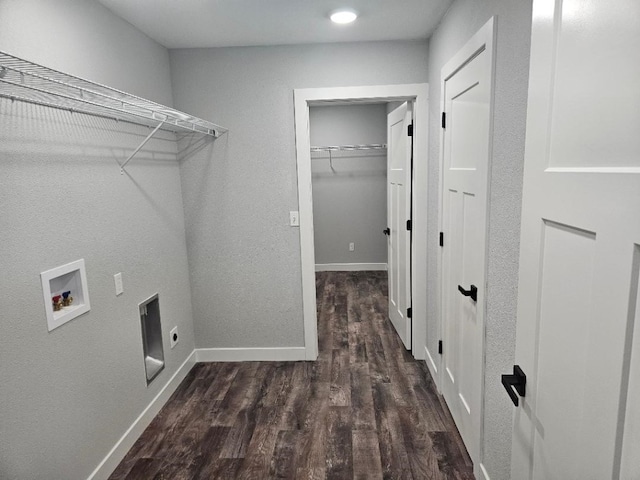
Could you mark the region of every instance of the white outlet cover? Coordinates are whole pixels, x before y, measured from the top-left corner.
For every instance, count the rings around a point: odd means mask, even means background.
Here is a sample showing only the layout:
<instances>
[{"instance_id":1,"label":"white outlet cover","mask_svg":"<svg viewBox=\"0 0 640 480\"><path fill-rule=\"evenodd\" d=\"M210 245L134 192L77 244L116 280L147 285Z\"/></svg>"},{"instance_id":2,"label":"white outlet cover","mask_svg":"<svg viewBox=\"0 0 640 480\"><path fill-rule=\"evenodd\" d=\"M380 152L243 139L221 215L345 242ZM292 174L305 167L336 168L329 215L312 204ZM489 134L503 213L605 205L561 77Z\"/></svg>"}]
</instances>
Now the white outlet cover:
<instances>
[{"instance_id":1,"label":"white outlet cover","mask_svg":"<svg viewBox=\"0 0 640 480\"><path fill-rule=\"evenodd\" d=\"M170 347L173 349L178 342L179 341L178 330L177 326L170 331ZM174 337L175 335L175 339L174 341Z\"/></svg>"}]
</instances>

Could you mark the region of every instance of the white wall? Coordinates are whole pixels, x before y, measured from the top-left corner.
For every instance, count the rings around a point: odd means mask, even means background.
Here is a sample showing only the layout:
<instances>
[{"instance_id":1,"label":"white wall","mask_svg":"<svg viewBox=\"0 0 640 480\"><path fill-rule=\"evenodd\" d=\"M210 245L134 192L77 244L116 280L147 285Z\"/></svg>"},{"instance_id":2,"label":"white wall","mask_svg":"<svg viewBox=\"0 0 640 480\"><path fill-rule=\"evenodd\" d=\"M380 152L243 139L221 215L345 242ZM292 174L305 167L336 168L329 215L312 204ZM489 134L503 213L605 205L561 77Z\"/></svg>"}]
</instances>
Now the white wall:
<instances>
[{"instance_id":1,"label":"white wall","mask_svg":"<svg viewBox=\"0 0 640 480\"><path fill-rule=\"evenodd\" d=\"M427 78L427 44L423 42L375 42L371 43L265 47L173 50L170 54L176 107L217 122L231 129L221 142L194 153L185 146L181 166L197 347L275 347L304 346L303 327L299 230L289 226L289 210L298 210L293 107L294 88L413 83L425 82Z\"/></svg>"},{"instance_id":2,"label":"white wall","mask_svg":"<svg viewBox=\"0 0 640 480\"><path fill-rule=\"evenodd\" d=\"M355 263L362 264L387 264L387 238L382 232L387 223L386 186L386 173L387 165L386 150L337 152L332 153L332 172L328 152L312 153L312 179L315 259L317 264ZM383 144L387 143L386 118L386 104L369 104L371 105L319 106L310 108L310 143L315 146L365 144ZM355 243L355 251L349 251L349 242Z\"/></svg>"},{"instance_id":3,"label":"white wall","mask_svg":"<svg viewBox=\"0 0 640 480\"><path fill-rule=\"evenodd\" d=\"M0 479L83 479L89 475L194 349L192 318L181 189L174 136L162 134L128 165L128 174L121 176L117 164L149 133L147 128L0 99L0 244L2 249L0 367ZM96 3L79 0L0 0L0 49L162 102L172 103L168 52ZM85 258L92 311L48 333L39 274L43 271L80 258ZM148 388L145 381L138 303L157 291L160 295L166 368ZM178 324L181 342L170 351L167 331ZM113 274L123 272L125 294L115 297Z\"/></svg>"},{"instance_id":4,"label":"white wall","mask_svg":"<svg viewBox=\"0 0 640 480\"><path fill-rule=\"evenodd\" d=\"M429 181L429 220L428 231L429 245L438 245L438 180L439 176L441 68L491 16L497 15L497 47L493 147L490 187L489 230L489 249L487 281L486 349L484 440L484 464L492 480L507 480L509 476L513 406L500 382L500 374L511 372L514 358L521 200L531 20L531 0L456 0L430 40L429 49L430 120ZM437 344L440 337L439 313L436 308L438 287L437 266L438 251L432 248L428 255L429 281L427 287L427 301L430 306L427 327L427 347L437 359Z\"/></svg>"}]
</instances>

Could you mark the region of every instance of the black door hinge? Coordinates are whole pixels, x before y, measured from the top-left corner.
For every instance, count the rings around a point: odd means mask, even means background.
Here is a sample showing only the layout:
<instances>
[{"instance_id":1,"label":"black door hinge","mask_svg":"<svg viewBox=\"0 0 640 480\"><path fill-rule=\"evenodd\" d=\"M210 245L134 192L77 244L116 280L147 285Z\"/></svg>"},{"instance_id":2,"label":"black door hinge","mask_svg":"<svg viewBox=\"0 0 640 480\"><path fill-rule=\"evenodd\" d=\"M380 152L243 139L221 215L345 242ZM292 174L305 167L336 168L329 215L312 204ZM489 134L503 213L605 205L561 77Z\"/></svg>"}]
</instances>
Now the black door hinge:
<instances>
[{"instance_id":1,"label":"black door hinge","mask_svg":"<svg viewBox=\"0 0 640 480\"><path fill-rule=\"evenodd\" d=\"M443 353L443 341L441 340L439 340L438 345L438 353L441 354Z\"/></svg>"},{"instance_id":2,"label":"black door hinge","mask_svg":"<svg viewBox=\"0 0 640 480\"><path fill-rule=\"evenodd\" d=\"M406 223L406 229L407 231L411 231L412 229L412 220L407 220Z\"/></svg>"},{"instance_id":3,"label":"black door hinge","mask_svg":"<svg viewBox=\"0 0 640 480\"><path fill-rule=\"evenodd\" d=\"M439 234L439 246L442 247L444 246L444 234L445 233L441 232Z\"/></svg>"},{"instance_id":4,"label":"black door hinge","mask_svg":"<svg viewBox=\"0 0 640 480\"><path fill-rule=\"evenodd\" d=\"M407 316L408 318L412 318L412 308L410 307L408 308L407 309Z\"/></svg>"},{"instance_id":5,"label":"black door hinge","mask_svg":"<svg viewBox=\"0 0 640 480\"><path fill-rule=\"evenodd\" d=\"M446 112L442 112L441 123L443 129L446 128Z\"/></svg>"},{"instance_id":6,"label":"black door hinge","mask_svg":"<svg viewBox=\"0 0 640 480\"><path fill-rule=\"evenodd\" d=\"M408 127L408 131L407 133L409 137L413 136L413 124L409 124Z\"/></svg>"}]
</instances>

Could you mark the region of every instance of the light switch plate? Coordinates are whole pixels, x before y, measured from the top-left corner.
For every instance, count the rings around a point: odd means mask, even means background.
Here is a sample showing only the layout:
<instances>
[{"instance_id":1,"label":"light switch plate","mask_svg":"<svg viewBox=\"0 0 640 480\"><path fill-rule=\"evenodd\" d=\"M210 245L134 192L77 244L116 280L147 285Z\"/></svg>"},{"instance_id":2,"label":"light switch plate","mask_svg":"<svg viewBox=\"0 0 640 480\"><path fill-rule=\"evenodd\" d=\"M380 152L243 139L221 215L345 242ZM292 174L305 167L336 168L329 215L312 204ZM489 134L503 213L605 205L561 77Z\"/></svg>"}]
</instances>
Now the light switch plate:
<instances>
[{"instance_id":1,"label":"light switch plate","mask_svg":"<svg viewBox=\"0 0 640 480\"><path fill-rule=\"evenodd\" d=\"M299 211L290 211L290 226L299 226Z\"/></svg>"},{"instance_id":2,"label":"light switch plate","mask_svg":"<svg viewBox=\"0 0 640 480\"><path fill-rule=\"evenodd\" d=\"M114 275L114 279L116 295L117 296L122 294L124 290L123 289L123 284L122 273L118 273Z\"/></svg>"}]
</instances>

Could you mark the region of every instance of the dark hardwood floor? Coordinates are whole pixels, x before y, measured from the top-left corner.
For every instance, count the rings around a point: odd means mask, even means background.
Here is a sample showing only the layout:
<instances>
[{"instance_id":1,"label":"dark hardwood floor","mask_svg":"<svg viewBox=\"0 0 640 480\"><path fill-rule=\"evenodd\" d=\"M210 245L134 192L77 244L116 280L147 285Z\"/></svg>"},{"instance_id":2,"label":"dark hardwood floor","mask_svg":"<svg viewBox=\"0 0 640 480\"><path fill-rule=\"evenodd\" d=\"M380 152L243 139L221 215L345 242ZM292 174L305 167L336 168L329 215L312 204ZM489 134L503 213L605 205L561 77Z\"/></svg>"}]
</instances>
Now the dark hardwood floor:
<instances>
[{"instance_id":1,"label":"dark hardwood floor","mask_svg":"<svg viewBox=\"0 0 640 480\"><path fill-rule=\"evenodd\" d=\"M317 362L198 363L111 476L111 480L130 479L321 479L473 479L471 463L449 413L441 402L424 362L415 361L402 345L387 317L387 272L326 272L316 274L320 353Z\"/></svg>"}]
</instances>

